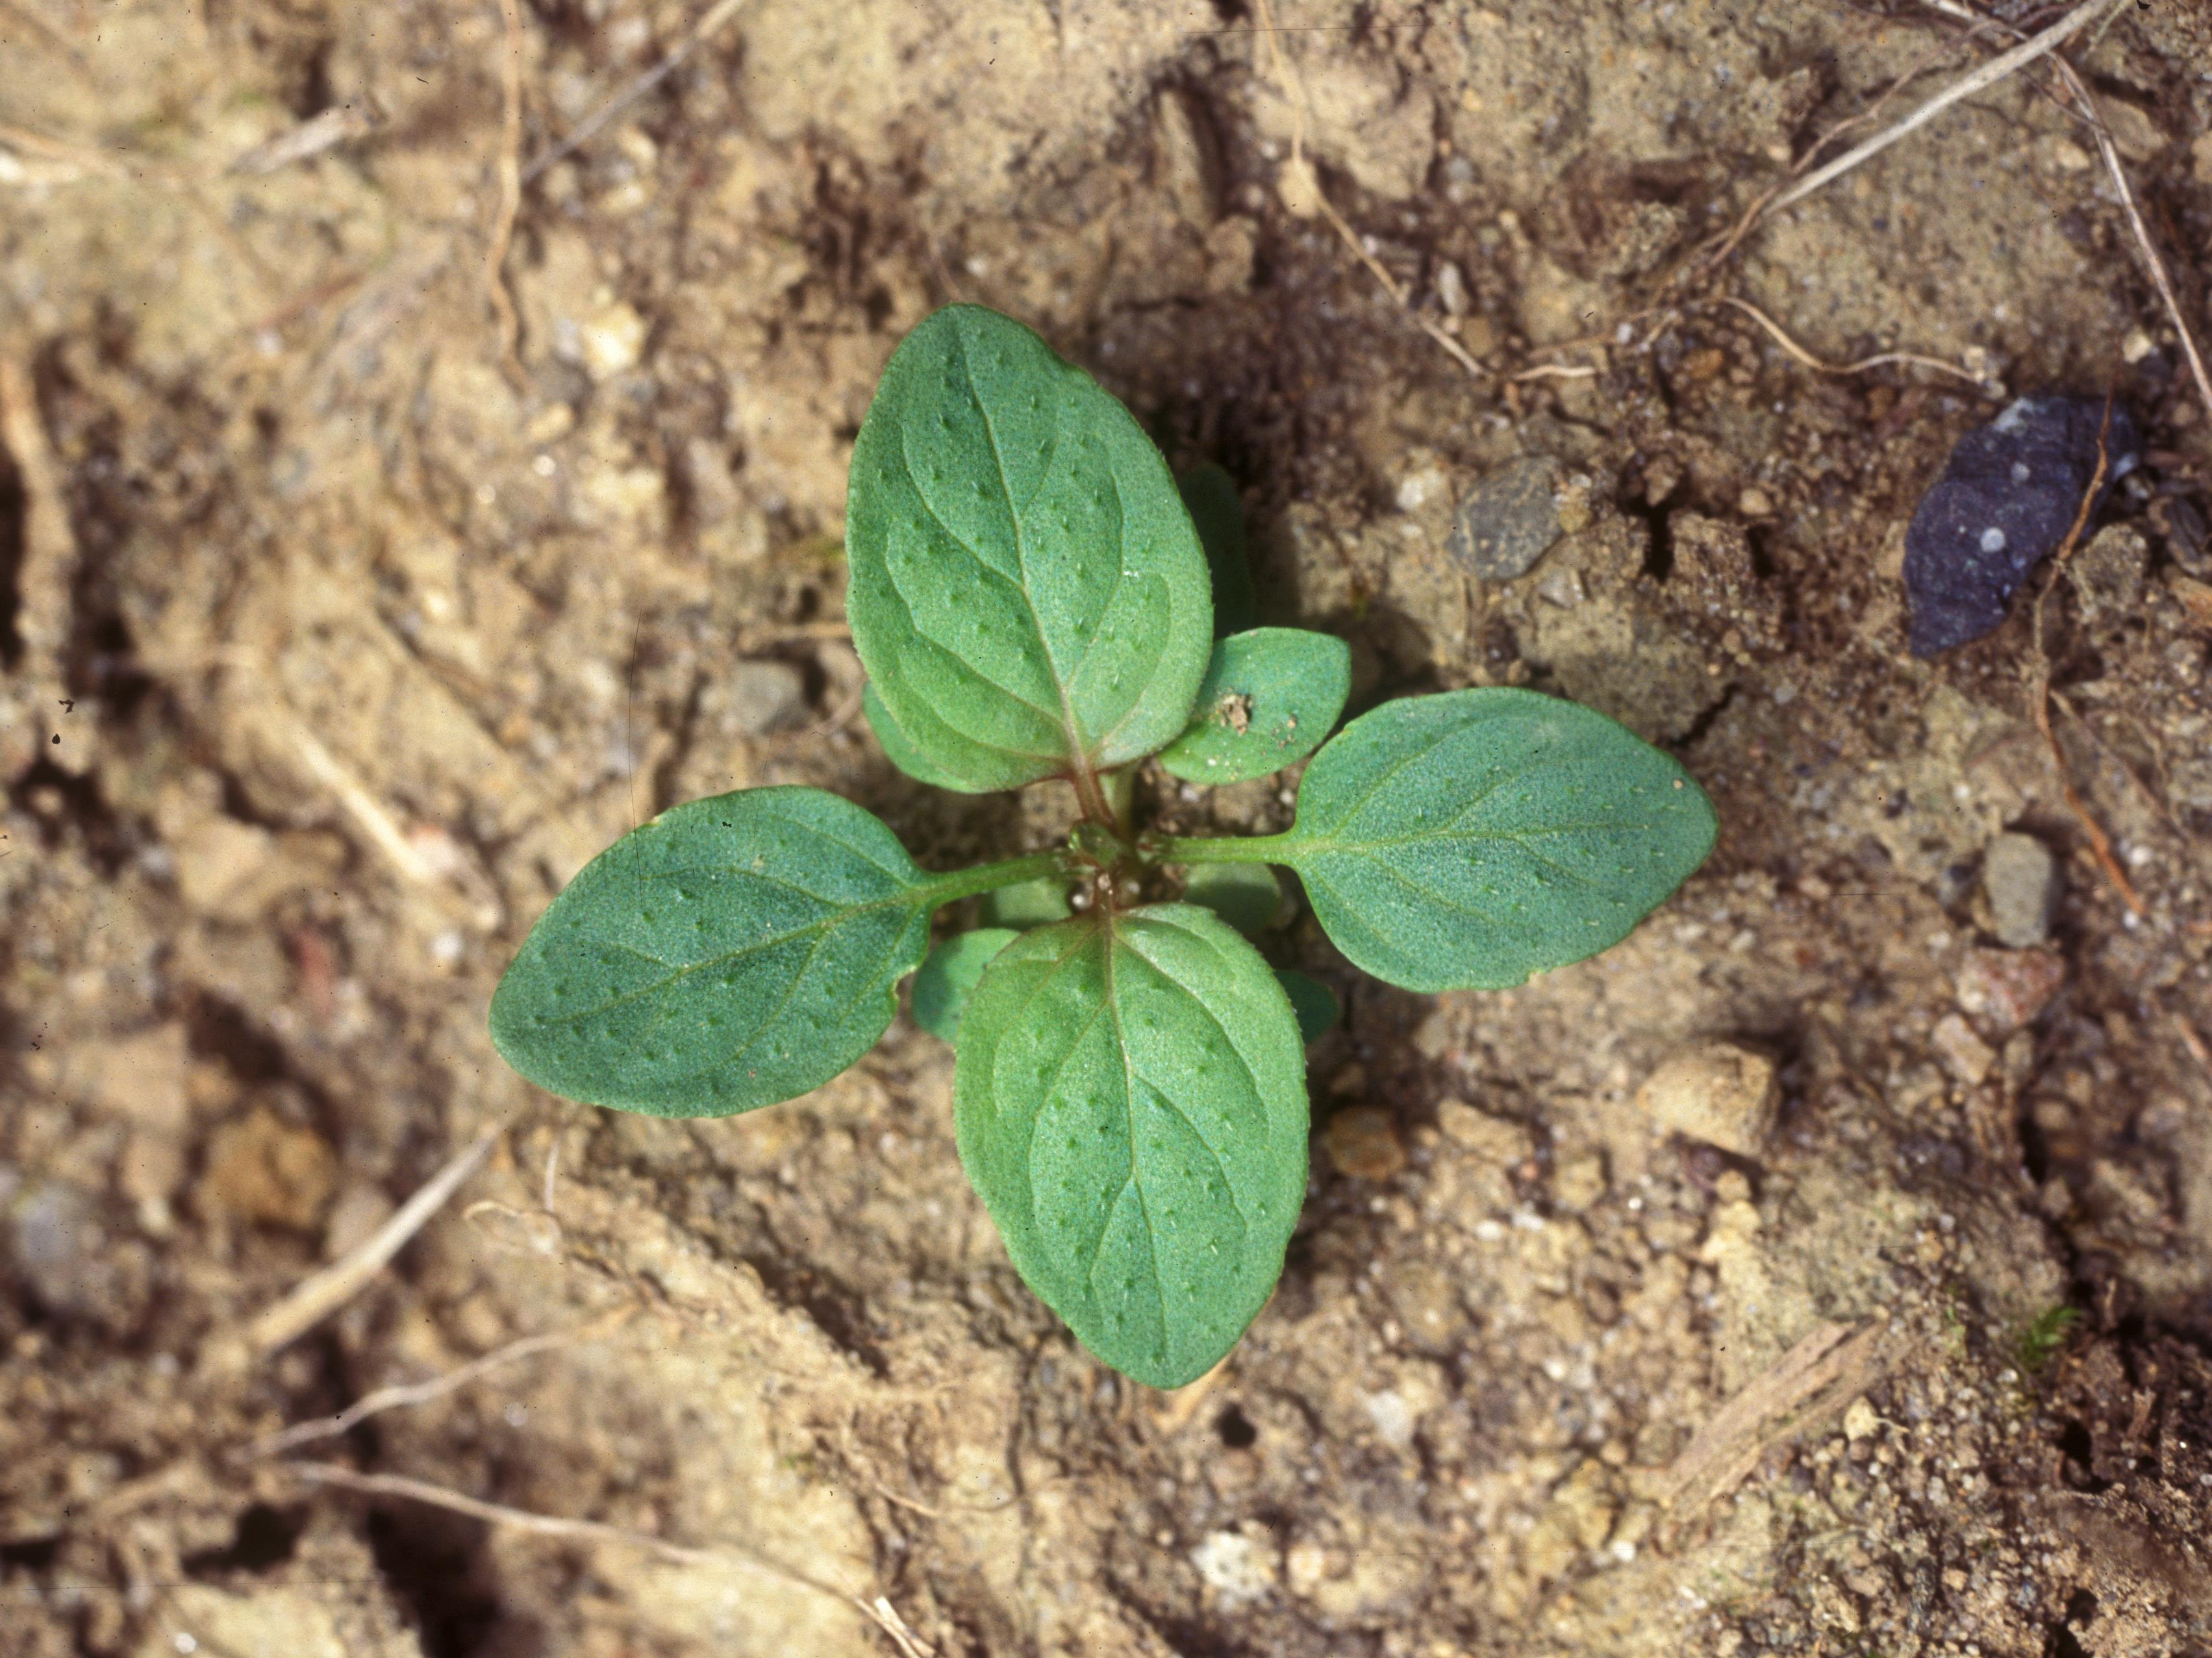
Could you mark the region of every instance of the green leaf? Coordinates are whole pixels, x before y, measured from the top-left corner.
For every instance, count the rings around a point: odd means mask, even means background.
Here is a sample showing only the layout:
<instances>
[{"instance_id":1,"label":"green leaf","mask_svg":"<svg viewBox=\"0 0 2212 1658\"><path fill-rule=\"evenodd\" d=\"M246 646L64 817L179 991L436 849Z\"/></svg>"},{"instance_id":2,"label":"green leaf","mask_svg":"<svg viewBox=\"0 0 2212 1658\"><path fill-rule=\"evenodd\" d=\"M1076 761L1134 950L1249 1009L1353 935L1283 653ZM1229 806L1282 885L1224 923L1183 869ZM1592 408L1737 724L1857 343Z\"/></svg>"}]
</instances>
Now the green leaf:
<instances>
[{"instance_id":1,"label":"green leaf","mask_svg":"<svg viewBox=\"0 0 2212 1658\"><path fill-rule=\"evenodd\" d=\"M1176 903L1079 919L1026 933L993 961L967 1010L956 1052L956 1125L960 1154L1021 1275L1100 1359L1144 1383L1171 1388L1196 1379L1228 1351L1273 1292L1306 1183L1309 1117L1298 1029L1285 993L1251 946L1207 910Z\"/></svg>"},{"instance_id":2,"label":"green leaf","mask_svg":"<svg viewBox=\"0 0 2212 1658\"><path fill-rule=\"evenodd\" d=\"M1105 769L1152 754L1182 729L1204 668L1212 626L1205 556L1162 457L1121 404L1021 324L977 306L941 309L914 330L892 356L856 442L848 494L848 612L855 646L887 711L921 759L969 793L1015 787L1048 776Z\"/></svg>"},{"instance_id":3,"label":"green leaf","mask_svg":"<svg viewBox=\"0 0 2212 1658\"><path fill-rule=\"evenodd\" d=\"M1255 863L1225 864L1200 865L1191 869L1185 883L1185 901L1209 908L1248 938L1255 938L1276 924L1284 906L1280 880L1267 865Z\"/></svg>"},{"instance_id":4,"label":"green leaf","mask_svg":"<svg viewBox=\"0 0 2212 1658\"><path fill-rule=\"evenodd\" d=\"M1244 631L1257 625L1256 600L1248 556L1243 513L1237 488L1227 472L1216 464L1206 463L1179 476L1176 484L1195 527L1209 566L1216 636Z\"/></svg>"},{"instance_id":5,"label":"green leaf","mask_svg":"<svg viewBox=\"0 0 2212 1658\"><path fill-rule=\"evenodd\" d=\"M862 713L889 759L901 771L917 780L939 787L960 789L960 780L933 764L915 749L891 716L872 683L863 686Z\"/></svg>"},{"instance_id":6,"label":"green leaf","mask_svg":"<svg viewBox=\"0 0 2212 1658\"><path fill-rule=\"evenodd\" d=\"M1296 824L1285 835L1238 844L1297 870L1323 930L1352 962L1389 982L1415 991L1510 987L1540 972L1586 958L1619 941L1699 866L1714 844L1717 822L1707 796L1675 761L1610 720L1579 705L1523 690L1490 687L1391 701L1352 722L1315 757L1302 779Z\"/></svg>"},{"instance_id":7,"label":"green leaf","mask_svg":"<svg viewBox=\"0 0 2212 1658\"><path fill-rule=\"evenodd\" d=\"M1186 731L1158 755L1159 764L1178 777L1206 784L1238 782L1268 774L1309 754L1326 738L1343 708L1350 682L1350 652L1345 641L1331 635L1293 629L1259 629L1230 636L1216 643Z\"/></svg>"},{"instance_id":8,"label":"green leaf","mask_svg":"<svg viewBox=\"0 0 2212 1658\"><path fill-rule=\"evenodd\" d=\"M1008 928L982 928L948 938L933 948L915 977L910 994L914 1020L919 1027L948 1042L955 1042L964 1009L986 968L1000 951L1020 934Z\"/></svg>"},{"instance_id":9,"label":"green leaf","mask_svg":"<svg viewBox=\"0 0 2212 1658\"><path fill-rule=\"evenodd\" d=\"M957 894L961 878L930 878L917 869L890 829L860 806L814 788L773 787L729 793L677 807L620 840L582 870L540 918L499 985L489 1010L492 1039L509 1064L532 1083L574 1100L670 1117L714 1116L751 1109L805 1093L844 1070L878 1040L896 1011L896 983L924 959L932 908Z\"/></svg>"},{"instance_id":10,"label":"green leaf","mask_svg":"<svg viewBox=\"0 0 2212 1658\"><path fill-rule=\"evenodd\" d=\"M1064 876L1049 876L997 889L983 895L979 902L978 916L986 926L1018 930L1066 919L1073 914L1068 903L1069 879Z\"/></svg>"},{"instance_id":11,"label":"green leaf","mask_svg":"<svg viewBox=\"0 0 2212 1658\"><path fill-rule=\"evenodd\" d=\"M1334 992L1327 986L1304 974L1289 969L1276 969L1276 976L1291 1003L1303 1040L1309 1045L1334 1026L1340 1017L1340 1005Z\"/></svg>"}]
</instances>

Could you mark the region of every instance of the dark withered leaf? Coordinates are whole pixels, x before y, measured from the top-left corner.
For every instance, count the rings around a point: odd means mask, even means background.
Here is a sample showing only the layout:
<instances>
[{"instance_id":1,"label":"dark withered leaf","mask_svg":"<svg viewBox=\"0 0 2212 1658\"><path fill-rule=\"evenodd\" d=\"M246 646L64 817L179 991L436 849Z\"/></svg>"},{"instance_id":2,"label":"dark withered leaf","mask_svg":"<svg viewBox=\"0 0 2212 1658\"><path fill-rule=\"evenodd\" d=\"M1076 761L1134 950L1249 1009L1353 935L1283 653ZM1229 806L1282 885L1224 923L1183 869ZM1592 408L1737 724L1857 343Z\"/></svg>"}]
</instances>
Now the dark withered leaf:
<instances>
[{"instance_id":1,"label":"dark withered leaf","mask_svg":"<svg viewBox=\"0 0 2212 1658\"><path fill-rule=\"evenodd\" d=\"M2073 525L2097 469L2100 441L2107 459L2102 495L2139 459L2140 438L2127 411L2100 398L2049 396L2018 398L1990 422L1960 438L1938 480L1923 497L1908 529L1903 574L1911 603L1910 649L1916 656L1929 657L1988 634L2003 622L2009 599L2037 565L2057 549Z\"/></svg>"}]
</instances>

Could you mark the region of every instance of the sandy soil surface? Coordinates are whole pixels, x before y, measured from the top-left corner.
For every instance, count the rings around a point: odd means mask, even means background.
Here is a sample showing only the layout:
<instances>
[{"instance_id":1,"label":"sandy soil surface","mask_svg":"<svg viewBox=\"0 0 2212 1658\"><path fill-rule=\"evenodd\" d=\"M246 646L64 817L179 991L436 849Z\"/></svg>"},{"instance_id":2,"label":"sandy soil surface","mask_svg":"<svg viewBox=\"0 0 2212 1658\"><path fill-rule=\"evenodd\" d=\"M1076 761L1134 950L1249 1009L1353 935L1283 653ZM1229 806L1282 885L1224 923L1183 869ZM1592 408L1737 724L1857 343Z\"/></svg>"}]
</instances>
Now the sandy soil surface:
<instances>
[{"instance_id":1,"label":"sandy soil surface","mask_svg":"<svg viewBox=\"0 0 2212 1658\"><path fill-rule=\"evenodd\" d=\"M1987 91L1705 260L1711 244L1840 122L1872 131L2008 39L1919 6L1382 3L1230 0L508 1L0 0L0 1648L21 1657L536 1658L668 1655L1960 1655L2157 1658L2212 1651L2212 559L2203 545L2212 430L2099 155L2045 67ZM904 330L953 297L1018 314L1131 403L1177 465L1220 461L1247 500L1264 615L1352 639L1356 702L1473 683L1531 683L1613 711L1685 759L1722 812L1716 857L1621 948L1510 993L1417 998L1360 979L1299 911L1268 947L1340 992L1348 1023L1313 1050L1314 1177L1281 1292L1203 1388L1155 1395L1097 1366L1018 1284L953 1154L948 1050L909 1026L817 1095L750 1117L681 1125L572 1107L521 1084L485 1038L489 990L550 894L609 841L672 802L744 785L805 781L852 794L937 867L1045 842L1068 802L939 795L896 774L859 721L840 545L846 459L878 371ZM2055 756L2035 725L2039 658L2027 616L1932 664L1905 651L1902 528L1954 441L2014 393L2052 386L2124 398L2150 452L2045 603ZM2188 0L2142 0L2074 49L2199 334L2212 333L2212 22ZM423 1231L329 1316L277 1346L259 1319L486 1133L490 1154ZM1479 579L1451 545L1461 505L1517 464L1550 550L1520 576ZM1183 822L1278 827L1281 779L1193 799L1156 776L1139 793ZM1899 350L1968 368L1815 369L1727 298L1747 302L1829 366ZM594 126L610 98L677 51L678 68Z\"/></svg>"}]
</instances>

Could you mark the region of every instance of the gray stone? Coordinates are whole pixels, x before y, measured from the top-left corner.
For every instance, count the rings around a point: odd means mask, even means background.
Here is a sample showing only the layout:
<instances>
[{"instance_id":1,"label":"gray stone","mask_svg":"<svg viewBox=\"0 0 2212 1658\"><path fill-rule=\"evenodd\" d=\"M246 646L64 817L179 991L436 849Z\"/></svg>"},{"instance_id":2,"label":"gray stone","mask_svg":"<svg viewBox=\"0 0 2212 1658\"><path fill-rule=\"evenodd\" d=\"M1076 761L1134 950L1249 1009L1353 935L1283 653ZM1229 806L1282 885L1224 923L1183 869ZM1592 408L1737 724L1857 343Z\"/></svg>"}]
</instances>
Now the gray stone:
<instances>
[{"instance_id":1,"label":"gray stone","mask_svg":"<svg viewBox=\"0 0 2212 1658\"><path fill-rule=\"evenodd\" d=\"M700 712L703 722L727 737L753 737L787 729L801 721L806 711L804 681L799 671L788 664L774 660L751 660L737 663L726 676L711 682L702 692Z\"/></svg>"},{"instance_id":2,"label":"gray stone","mask_svg":"<svg viewBox=\"0 0 2212 1658\"><path fill-rule=\"evenodd\" d=\"M2002 943L2012 948L2027 948L2046 941L2059 893L2059 874L2054 856L2040 841L2025 834L2007 832L1992 838L1984 855L1983 884L1990 902L1995 932Z\"/></svg>"},{"instance_id":3,"label":"gray stone","mask_svg":"<svg viewBox=\"0 0 2212 1658\"><path fill-rule=\"evenodd\" d=\"M114 1333L131 1327L143 1314L151 1287L151 1260L143 1245L134 1240L116 1240L110 1236L100 1199L77 1187L51 1181L17 1188L8 1199L4 1245L0 1245L18 1284L32 1301L56 1316L86 1319Z\"/></svg>"},{"instance_id":4,"label":"gray stone","mask_svg":"<svg viewBox=\"0 0 2212 1658\"><path fill-rule=\"evenodd\" d=\"M1460 503L1448 544L1452 556L1472 574L1485 580L1508 581L1524 574L1562 534L1554 495L1558 473L1555 462L1544 456L1528 456L1516 461L1478 483Z\"/></svg>"}]
</instances>

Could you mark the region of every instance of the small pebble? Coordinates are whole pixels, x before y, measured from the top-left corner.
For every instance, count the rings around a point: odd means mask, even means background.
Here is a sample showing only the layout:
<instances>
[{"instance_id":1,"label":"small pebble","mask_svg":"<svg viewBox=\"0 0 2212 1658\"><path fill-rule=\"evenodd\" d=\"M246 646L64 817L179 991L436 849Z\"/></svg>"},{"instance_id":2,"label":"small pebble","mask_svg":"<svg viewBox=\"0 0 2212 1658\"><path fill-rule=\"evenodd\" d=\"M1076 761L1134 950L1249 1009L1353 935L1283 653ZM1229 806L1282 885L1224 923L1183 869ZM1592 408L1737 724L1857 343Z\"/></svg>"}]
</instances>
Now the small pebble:
<instances>
[{"instance_id":1,"label":"small pebble","mask_svg":"<svg viewBox=\"0 0 2212 1658\"><path fill-rule=\"evenodd\" d=\"M1561 527L1556 500L1557 467L1548 457L1528 455L1478 483L1460 503L1448 544L1450 555L1469 572L1483 580L1507 581L1524 574L1560 537Z\"/></svg>"},{"instance_id":2,"label":"small pebble","mask_svg":"<svg viewBox=\"0 0 2212 1658\"><path fill-rule=\"evenodd\" d=\"M709 726L729 737L755 737L789 729L802 721L806 711L805 683L798 669L782 661L763 659L737 662L724 676L709 682L701 691L698 713Z\"/></svg>"},{"instance_id":3,"label":"small pebble","mask_svg":"<svg viewBox=\"0 0 2212 1658\"><path fill-rule=\"evenodd\" d=\"M1279 1567L1273 1549L1237 1532L1222 1530L1207 1533L1191 1552L1190 1560L1202 1580L1215 1592L1224 1610L1235 1610L1266 1596L1274 1588Z\"/></svg>"},{"instance_id":4,"label":"small pebble","mask_svg":"<svg viewBox=\"0 0 2212 1658\"><path fill-rule=\"evenodd\" d=\"M1725 1041L1697 1043L1671 1056L1646 1079L1638 1095L1638 1103L1660 1127L1747 1157L1756 1157L1773 1123L1779 1092L1774 1062L1765 1055Z\"/></svg>"},{"instance_id":5,"label":"small pebble","mask_svg":"<svg viewBox=\"0 0 2212 1658\"><path fill-rule=\"evenodd\" d=\"M1354 1106L1331 1114L1322 1132L1323 1146L1334 1167L1340 1173L1356 1178L1379 1181L1393 1177L1406 1169L1407 1158L1391 1113L1382 1107Z\"/></svg>"},{"instance_id":6,"label":"small pebble","mask_svg":"<svg viewBox=\"0 0 2212 1658\"><path fill-rule=\"evenodd\" d=\"M1971 1086L1983 1082L1996 1062L1996 1054L1987 1044L1984 1043L1961 1016L1953 1012L1938 1020L1931 1034L1931 1042L1946 1066L1958 1080Z\"/></svg>"},{"instance_id":7,"label":"small pebble","mask_svg":"<svg viewBox=\"0 0 2212 1658\"><path fill-rule=\"evenodd\" d=\"M98 1260L106 1244L93 1200L79 1188L56 1181L36 1187L28 1197L12 1206L12 1265L29 1298L51 1313L66 1314L85 1310L96 1302L104 1286Z\"/></svg>"},{"instance_id":8,"label":"small pebble","mask_svg":"<svg viewBox=\"0 0 2212 1658\"><path fill-rule=\"evenodd\" d=\"M1605 1163L1601 1155L1591 1154L1564 1161L1555 1168L1552 1179L1552 1193L1555 1203L1563 1212L1579 1213L1589 1208L1605 1194L1607 1184Z\"/></svg>"},{"instance_id":9,"label":"small pebble","mask_svg":"<svg viewBox=\"0 0 2212 1658\"><path fill-rule=\"evenodd\" d=\"M1469 308L1468 294L1464 279L1457 265L1447 260L1440 264L1437 271L1434 284L1438 300L1448 314L1455 318L1464 316Z\"/></svg>"},{"instance_id":10,"label":"small pebble","mask_svg":"<svg viewBox=\"0 0 2212 1658\"><path fill-rule=\"evenodd\" d=\"M2003 950L1977 948L1970 950L1957 978L1957 1000L1962 1011L2002 1036L2025 1027L2037 1017L2064 982L2067 972L2063 958L2051 950L2031 949Z\"/></svg>"},{"instance_id":11,"label":"small pebble","mask_svg":"<svg viewBox=\"0 0 2212 1658\"><path fill-rule=\"evenodd\" d=\"M2137 465L2140 440L2132 418L2121 408L2100 398L2040 397L2019 398L1990 422L1960 438L1941 475L1917 507L1907 532L1904 577L1911 607L1910 647L1915 656L1929 657L1992 632L2004 619L2009 600L2036 566L2059 547L2072 527L2095 471L2101 441L2107 460L2099 505L2112 483Z\"/></svg>"},{"instance_id":12,"label":"small pebble","mask_svg":"<svg viewBox=\"0 0 2212 1658\"><path fill-rule=\"evenodd\" d=\"M1994 930L2002 943L2016 950L2043 944L2048 938L2059 892L2059 877L2055 858L2039 840L2025 834L2007 832L1992 838L1984 854L1982 882L1990 906Z\"/></svg>"}]
</instances>

